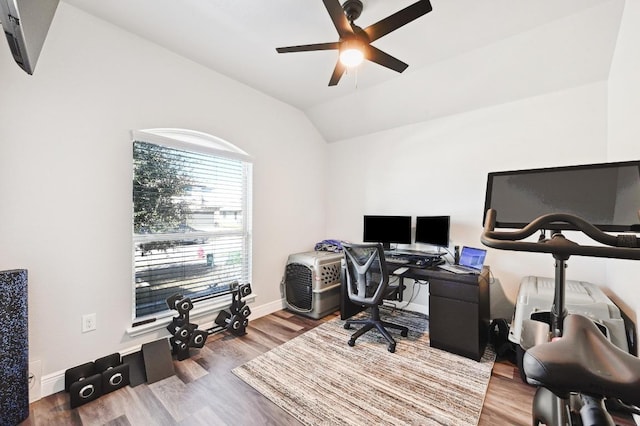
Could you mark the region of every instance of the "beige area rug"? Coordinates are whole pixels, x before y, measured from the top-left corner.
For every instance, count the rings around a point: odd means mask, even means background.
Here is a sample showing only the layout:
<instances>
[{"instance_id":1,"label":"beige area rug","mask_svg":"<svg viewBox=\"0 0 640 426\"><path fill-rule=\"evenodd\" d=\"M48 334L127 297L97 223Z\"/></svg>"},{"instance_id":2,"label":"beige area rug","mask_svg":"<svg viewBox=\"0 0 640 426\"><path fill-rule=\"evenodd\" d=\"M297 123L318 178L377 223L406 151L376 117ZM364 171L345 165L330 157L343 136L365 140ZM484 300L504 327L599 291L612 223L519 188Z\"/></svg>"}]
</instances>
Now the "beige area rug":
<instances>
[{"instance_id":1,"label":"beige area rug","mask_svg":"<svg viewBox=\"0 0 640 426\"><path fill-rule=\"evenodd\" d=\"M357 327L347 330L343 328L344 321L338 319L327 322L234 369L233 373L305 425L477 425L496 354L489 347L480 362L475 361L429 347L427 319L423 315L406 312L382 312L383 318L409 327L409 336L404 338L391 332L397 342L396 353L388 353L386 343L377 331L370 331L358 339L354 348L347 345L350 335Z\"/></svg>"}]
</instances>

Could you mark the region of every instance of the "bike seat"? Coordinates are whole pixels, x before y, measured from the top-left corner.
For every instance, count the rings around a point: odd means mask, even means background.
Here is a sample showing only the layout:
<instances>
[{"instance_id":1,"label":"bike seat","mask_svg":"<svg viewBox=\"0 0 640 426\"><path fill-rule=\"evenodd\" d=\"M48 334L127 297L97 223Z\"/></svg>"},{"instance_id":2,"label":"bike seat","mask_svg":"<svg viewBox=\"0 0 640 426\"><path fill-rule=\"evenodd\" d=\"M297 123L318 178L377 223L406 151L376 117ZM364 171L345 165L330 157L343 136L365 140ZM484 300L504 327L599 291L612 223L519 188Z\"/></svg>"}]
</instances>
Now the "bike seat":
<instances>
[{"instance_id":1,"label":"bike seat","mask_svg":"<svg viewBox=\"0 0 640 426\"><path fill-rule=\"evenodd\" d=\"M523 359L523 367L529 383L535 385L542 386L561 396L565 396L573 391L594 396L617 398L631 405L640 405L640 359L622 350L611 343L590 319L573 313L565 318L563 337L555 341L536 345L525 352Z\"/></svg>"}]
</instances>

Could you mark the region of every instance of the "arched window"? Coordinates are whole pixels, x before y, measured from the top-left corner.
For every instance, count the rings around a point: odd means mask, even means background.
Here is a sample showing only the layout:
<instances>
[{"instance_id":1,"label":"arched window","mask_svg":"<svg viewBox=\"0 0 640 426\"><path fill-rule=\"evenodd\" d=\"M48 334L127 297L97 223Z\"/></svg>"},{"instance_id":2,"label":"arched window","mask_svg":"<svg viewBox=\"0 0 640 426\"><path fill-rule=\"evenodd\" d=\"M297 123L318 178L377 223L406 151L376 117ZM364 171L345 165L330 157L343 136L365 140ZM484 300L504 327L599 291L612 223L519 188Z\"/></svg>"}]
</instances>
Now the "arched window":
<instances>
[{"instance_id":1,"label":"arched window","mask_svg":"<svg viewBox=\"0 0 640 426\"><path fill-rule=\"evenodd\" d=\"M135 308L134 318L141 319L168 310L166 298L178 293L196 302L228 293L231 283L250 283L251 263L251 204L252 164L248 155L230 143L204 133L180 129L150 129L132 132L133 140L133 249Z\"/></svg>"}]
</instances>

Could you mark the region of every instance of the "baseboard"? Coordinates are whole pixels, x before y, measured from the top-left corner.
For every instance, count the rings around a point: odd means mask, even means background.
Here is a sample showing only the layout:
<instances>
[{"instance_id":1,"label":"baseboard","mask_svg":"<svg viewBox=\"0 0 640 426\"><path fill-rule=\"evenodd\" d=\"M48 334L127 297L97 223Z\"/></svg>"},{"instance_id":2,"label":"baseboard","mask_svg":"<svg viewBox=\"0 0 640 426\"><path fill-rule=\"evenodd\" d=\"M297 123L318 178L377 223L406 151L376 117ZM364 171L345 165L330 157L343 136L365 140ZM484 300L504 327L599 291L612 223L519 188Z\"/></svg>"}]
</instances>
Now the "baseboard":
<instances>
[{"instance_id":1,"label":"baseboard","mask_svg":"<svg viewBox=\"0 0 640 426\"><path fill-rule=\"evenodd\" d=\"M42 398L64 390L64 383L65 371L60 371L48 375L42 376L41 383L41 391L40 398Z\"/></svg>"},{"instance_id":2,"label":"baseboard","mask_svg":"<svg viewBox=\"0 0 640 426\"><path fill-rule=\"evenodd\" d=\"M264 304L254 308L252 306L252 313L250 319L256 319L284 309L286 305L284 299L280 299L266 304Z\"/></svg>"},{"instance_id":3,"label":"baseboard","mask_svg":"<svg viewBox=\"0 0 640 426\"><path fill-rule=\"evenodd\" d=\"M41 377L40 392L40 397L29 402L33 402L39 399L64 390L64 379L66 370L63 370L46 375ZM279 299L256 307L252 306L250 321L272 313L284 309L285 303L283 299ZM141 344L130 347L124 350L120 350L119 353L123 356L140 351L141 349ZM206 328L213 327L213 321L208 322L199 323L199 327Z\"/></svg>"}]
</instances>

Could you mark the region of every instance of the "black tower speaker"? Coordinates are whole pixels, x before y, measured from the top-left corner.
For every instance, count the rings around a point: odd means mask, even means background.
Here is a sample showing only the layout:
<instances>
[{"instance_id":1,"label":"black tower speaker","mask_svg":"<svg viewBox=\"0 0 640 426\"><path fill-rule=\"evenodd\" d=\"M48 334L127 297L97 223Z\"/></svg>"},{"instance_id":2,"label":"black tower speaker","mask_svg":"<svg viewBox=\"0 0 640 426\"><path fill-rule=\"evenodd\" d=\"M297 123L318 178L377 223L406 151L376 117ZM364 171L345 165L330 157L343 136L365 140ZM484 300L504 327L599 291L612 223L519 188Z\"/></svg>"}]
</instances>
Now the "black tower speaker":
<instances>
[{"instance_id":1,"label":"black tower speaker","mask_svg":"<svg viewBox=\"0 0 640 426\"><path fill-rule=\"evenodd\" d=\"M0 271L0 330L3 330L0 334L0 425L14 425L20 423L28 417L29 413L28 371L28 328L27 305L27 270L11 270L7 271Z\"/></svg>"}]
</instances>

